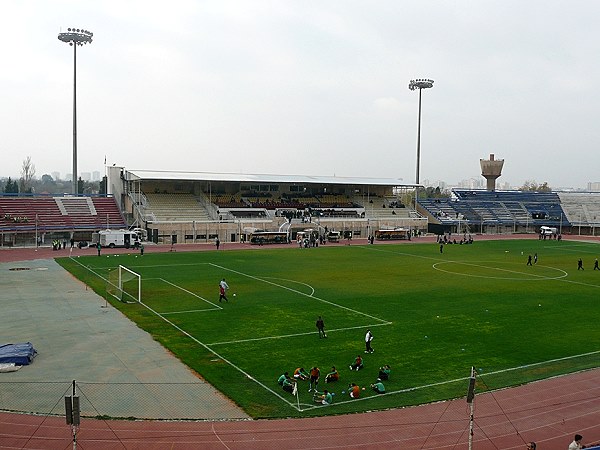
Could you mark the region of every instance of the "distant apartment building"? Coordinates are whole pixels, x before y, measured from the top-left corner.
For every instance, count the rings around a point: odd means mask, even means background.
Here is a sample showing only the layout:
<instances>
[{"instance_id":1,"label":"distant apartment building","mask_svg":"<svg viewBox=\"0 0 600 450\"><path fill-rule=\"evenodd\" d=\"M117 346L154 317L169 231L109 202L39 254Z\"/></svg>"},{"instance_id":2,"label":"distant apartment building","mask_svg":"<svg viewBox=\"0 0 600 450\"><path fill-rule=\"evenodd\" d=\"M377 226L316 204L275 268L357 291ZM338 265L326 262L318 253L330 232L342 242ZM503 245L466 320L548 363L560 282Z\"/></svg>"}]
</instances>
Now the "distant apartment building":
<instances>
[{"instance_id":1,"label":"distant apartment building","mask_svg":"<svg viewBox=\"0 0 600 450\"><path fill-rule=\"evenodd\" d=\"M469 179L460 181L457 186L464 189L480 189L484 187L483 184L484 184L483 180L472 178Z\"/></svg>"},{"instance_id":2,"label":"distant apartment building","mask_svg":"<svg viewBox=\"0 0 600 450\"><path fill-rule=\"evenodd\" d=\"M438 188L442 191L446 189L448 186L446 182L441 180L434 181L428 180L430 179L425 179L422 183L424 186L429 187Z\"/></svg>"},{"instance_id":3,"label":"distant apartment building","mask_svg":"<svg viewBox=\"0 0 600 450\"><path fill-rule=\"evenodd\" d=\"M99 181L100 179L100 172L98 171L93 171L92 174L92 181Z\"/></svg>"},{"instance_id":4,"label":"distant apartment building","mask_svg":"<svg viewBox=\"0 0 600 450\"><path fill-rule=\"evenodd\" d=\"M60 180L60 172L54 171L55 172L51 172L51 175L54 181Z\"/></svg>"},{"instance_id":5,"label":"distant apartment building","mask_svg":"<svg viewBox=\"0 0 600 450\"><path fill-rule=\"evenodd\" d=\"M512 190L512 187L510 183L508 182L498 182L497 185L497 189L500 190Z\"/></svg>"},{"instance_id":6,"label":"distant apartment building","mask_svg":"<svg viewBox=\"0 0 600 450\"><path fill-rule=\"evenodd\" d=\"M588 182L587 186L587 190L589 191L593 191L595 192L600 191L600 182Z\"/></svg>"}]
</instances>

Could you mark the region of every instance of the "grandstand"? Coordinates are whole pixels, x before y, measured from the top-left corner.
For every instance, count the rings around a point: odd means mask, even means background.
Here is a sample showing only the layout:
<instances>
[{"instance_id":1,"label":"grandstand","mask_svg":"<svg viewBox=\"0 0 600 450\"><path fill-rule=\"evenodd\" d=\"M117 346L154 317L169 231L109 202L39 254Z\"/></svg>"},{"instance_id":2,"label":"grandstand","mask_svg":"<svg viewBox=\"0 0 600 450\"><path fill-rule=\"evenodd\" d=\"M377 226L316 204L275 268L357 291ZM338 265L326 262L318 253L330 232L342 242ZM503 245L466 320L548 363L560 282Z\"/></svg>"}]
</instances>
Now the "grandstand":
<instances>
[{"instance_id":1,"label":"grandstand","mask_svg":"<svg viewBox=\"0 0 600 450\"><path fill-rule=\"evenodd\" d=\"M427 230L427 219L411 208L406 208L400 199L403 193L414 191L414 185L403 185L394 179L269 175L129 170L113 166L109 171L109 186L130 225L147 229L151 240L158 243L183 243L208 242L218 236L221 242L234 242L248 239L250 233L257 230L270 231L289 231L292 239L296 233L307 228L317 229L322 236L326 230L351 231L353 236L364 237L374 233L375 229L402 227L418 232Z\"/></svg>"},{"instance_id":2,"label":"grandstand","mask_svg":"<svg viewBox=\"0 0 600 450\"><path fill-rule=\"evenodd\" d=\"M114 198L110 196L62 196L26 194L22 195L7 194L0 196L0 232L2 236L1 245L6 246L20 244L35 243L37 238L44 242L48 242L54 239L83 239L88 240L92 232L100 229L111 228L122 228L126 226L126 222Z\"/></svg>"},{"instance_id":3,"label":"grandstand","mask_svg":"<svg viewBox=\"0 0 600 450\"><path fill-rule=\"evenodd\" d=\"M566 192L564 193L559 193L560 202L567 219L574 227L587 229L591 229L595 236L595 229L600 227L600 192Z\"/></svg>"},{"instance_id":4,"label":"grandstand","mask_svg":"<svg viewBox=\"0 0 600 450\"><path fill-rule=\"evenodd\" d=\"M564 231L572 227L573 214L567 214L563 207L562 196L555 192L498 191L453 189L451 198L419 199L420 211L429 218L430 222L445 227L449 231L494 232L498 233L515 232L538 232L540 226L552 226ZM570 203L572 210L576 205L583 207L581 200L591 200L591 197L579 197Z\"/></svg>"},{"instance_id":5,"label":"grandstand","mask_svg":"<svg viewBox=\"0 0 600 450\"><path fill-rule=\"evenodd\" d=\"M146 205L146 209L151 212L154 220L169 221L187 221L196 220L203 221L210 220L209 214L206 208L202 206L200 202L191 194L181 193L173 194L149 193L145 195L147 201Z\"/></svg>"},{"instance_id":6,"label":"grandstand","mask_svg":"<svg viewBox=\"0 0 600 450\"><path fill-rule=\"evenodd\" d=\"M327 231L351 232L354 237L367 237L379 229L406 228L412 233L538 233L541 226L555 227L560 233L593 234L600 228L600 192L550 192L498 191L454 189L450 198L419 198L416 210L412 201L415 185L401 185L396 179L268 175L186 172L129 171L119 167L112 167L108 169L111 196L23 195L6 194L0 197L0 246L29 245L54 239L90 240L92 232L108 228L138 227L147 230L149 239L156 243L186 243L209 242L217 237L223 242L247 241L251 233L257 231L287 231L293 240L296 233L311 227L324 236Z\"/></svg>"}]
</instances>

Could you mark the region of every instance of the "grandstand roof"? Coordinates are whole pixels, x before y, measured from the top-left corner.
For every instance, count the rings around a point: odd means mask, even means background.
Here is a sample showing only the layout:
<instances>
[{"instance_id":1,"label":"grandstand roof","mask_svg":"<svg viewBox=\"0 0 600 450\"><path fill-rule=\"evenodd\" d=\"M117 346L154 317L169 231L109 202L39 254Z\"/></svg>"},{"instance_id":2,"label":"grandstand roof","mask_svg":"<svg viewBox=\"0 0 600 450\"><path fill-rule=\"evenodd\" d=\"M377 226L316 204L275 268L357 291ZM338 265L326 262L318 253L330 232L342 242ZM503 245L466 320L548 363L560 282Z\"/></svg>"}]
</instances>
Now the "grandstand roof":
<instances>
[{"instance_id":1,"label":"grandstand roof","mask_svg":"<svg viewBox=\"0 0 600 450\"><path fill-rule=\"evenodd\" d=\"M296 175L258 174L229 173L192 172L170 171L132 170L127 170L126 178L130 180L176 180L183 181L248 182L314 184L334 184L357 185L403 186L415 186L411 184L403 184L402 179L386 178L356 177L320 176Z\"/></svg>"}]
</instances>

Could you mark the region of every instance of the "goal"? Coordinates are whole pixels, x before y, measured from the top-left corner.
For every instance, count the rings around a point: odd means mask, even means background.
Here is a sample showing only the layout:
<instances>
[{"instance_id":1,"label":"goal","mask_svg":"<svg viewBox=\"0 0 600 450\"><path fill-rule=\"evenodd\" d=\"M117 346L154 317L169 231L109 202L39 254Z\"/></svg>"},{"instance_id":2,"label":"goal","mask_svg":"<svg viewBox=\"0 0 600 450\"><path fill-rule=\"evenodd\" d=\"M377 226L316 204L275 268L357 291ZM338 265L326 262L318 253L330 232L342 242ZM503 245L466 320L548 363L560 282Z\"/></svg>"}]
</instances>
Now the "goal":
<instances>
[{"instance_id":1,"label":"goal","mask_svg":"<svg viewBox=\"0 0 600 450\"><path fill-rule=\"evenodd\" d=\"M141 286L142 280L141 275L133 271L122 265L120 265L110 272L108 277L106 290L107 294L125 303L141 302Z\"/></svg>"}]
</instances>

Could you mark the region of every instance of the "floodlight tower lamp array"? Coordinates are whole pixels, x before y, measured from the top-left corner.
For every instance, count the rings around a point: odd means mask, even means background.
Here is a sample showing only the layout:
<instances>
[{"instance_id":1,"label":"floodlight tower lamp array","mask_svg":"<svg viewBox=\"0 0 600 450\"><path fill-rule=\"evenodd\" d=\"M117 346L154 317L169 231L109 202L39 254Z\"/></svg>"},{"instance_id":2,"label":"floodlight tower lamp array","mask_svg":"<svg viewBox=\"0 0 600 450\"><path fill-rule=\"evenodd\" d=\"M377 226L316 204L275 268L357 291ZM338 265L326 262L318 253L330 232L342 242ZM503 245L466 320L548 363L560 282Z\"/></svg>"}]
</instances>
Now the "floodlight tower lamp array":
<instances>
[{"instance_id":1,"label":"floodlight tower lamp array","mask_svg":"<svg viewBox=\"0 0 600 450\"><path fill-rule=\"evenodd\" d=\"M92 43L93 33L84 29L68 28L67 32L59 33L58 39L66 43L69 43L70 46L77 45L81 46L88 43Z\"/></svg>"},{"instance_id":2,"label":"floodlight tower lamp array","mask_svg":"<svg viewBox=\"0 0 600 450\"><path fill-rule=\"evenodd\" d=\"M434 81L430 79L418 79L414 80L411 80L409 84L409 89L412 90L421 89L432 88L434 83Z\"/></svg>"}]
</instances>

